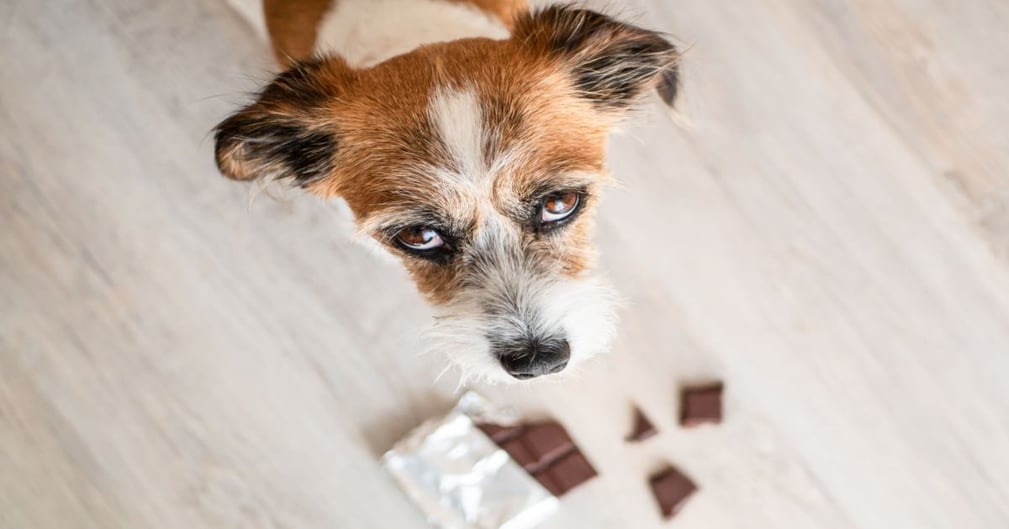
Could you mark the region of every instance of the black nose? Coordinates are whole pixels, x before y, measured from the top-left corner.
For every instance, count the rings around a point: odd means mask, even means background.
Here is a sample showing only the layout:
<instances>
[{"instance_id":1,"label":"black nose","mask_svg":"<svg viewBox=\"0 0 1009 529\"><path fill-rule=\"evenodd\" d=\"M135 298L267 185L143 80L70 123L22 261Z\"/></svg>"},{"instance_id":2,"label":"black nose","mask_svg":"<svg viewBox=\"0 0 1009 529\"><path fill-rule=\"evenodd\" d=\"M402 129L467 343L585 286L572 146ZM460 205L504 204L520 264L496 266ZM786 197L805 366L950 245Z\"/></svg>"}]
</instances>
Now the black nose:
<instances>
[{"instance_id":1,"label":"black nose","mask_svg":"<svg viewBox=\"0 0 1009 529\"><path fill-rule=\"evenodd\" d=\"M554 339L543 341L527 341L500 348L498 352L502 366L508 374L518 379L528 379L562 371L568 363L570 356L570 348L568 342L562 339Z\"/></svg>"}]
</instances>

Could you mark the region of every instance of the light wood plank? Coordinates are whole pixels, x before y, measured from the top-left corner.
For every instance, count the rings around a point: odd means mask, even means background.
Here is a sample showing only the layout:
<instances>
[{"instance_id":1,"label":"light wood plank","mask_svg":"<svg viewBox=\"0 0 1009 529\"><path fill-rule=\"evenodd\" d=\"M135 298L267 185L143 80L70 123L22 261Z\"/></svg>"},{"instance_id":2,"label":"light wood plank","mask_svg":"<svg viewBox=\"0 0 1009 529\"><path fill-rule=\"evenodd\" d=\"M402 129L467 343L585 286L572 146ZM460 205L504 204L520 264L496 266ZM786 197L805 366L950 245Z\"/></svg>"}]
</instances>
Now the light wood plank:
<instances>
[{"instance_id":1,"label":"light wood plank","mask_svg":"<svg viewBox=\"0 0 1009 529\"><path fill-rule=\"evenodd\" d=\"M676 527L891 528L995 528L1009 526L1009 394L1001 376L1009 367L1009 126L1006 4L990 0L961 5L935 0L677 2L640 1L625 12L688 45L681 127L659 108L612 142L612 170L624 182L604 202L599 228L604 267L628 300L616 350L564 384L485 389L494 400L567 423L603 476L570 496L547 528L661 527L642 478L668 460L698 480L703 490L675 522ZM411 426L450 407L455 383L449 375L434 383L441 361L414 353L429 316L401 272L353 246L335 208L304 197L258 198L249 208L246 190L216 175L207 131L272 69L268 49L227 1L88 0L74 3L14 1L0 7L0 291L0 528L220 527L423 528L424 520L380 468L376 458ZM721 427L686 432L674 426L677 385L711 377L728 381L728 422ZM659 438L638 448L622 443L633 400L644 407L662 430Z\"/></svg>"}]
</instances>

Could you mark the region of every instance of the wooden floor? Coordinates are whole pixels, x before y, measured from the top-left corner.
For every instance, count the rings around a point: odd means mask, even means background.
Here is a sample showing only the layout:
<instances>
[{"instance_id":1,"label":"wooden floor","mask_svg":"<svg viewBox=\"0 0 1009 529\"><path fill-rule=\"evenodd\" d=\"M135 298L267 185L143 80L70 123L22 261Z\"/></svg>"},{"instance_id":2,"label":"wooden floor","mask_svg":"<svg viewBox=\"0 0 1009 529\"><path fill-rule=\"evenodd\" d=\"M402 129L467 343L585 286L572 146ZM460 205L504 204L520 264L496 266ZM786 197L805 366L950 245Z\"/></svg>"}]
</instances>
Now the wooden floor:
<instances>
[{"instance_id":1,"label":"wooden floor","mask_svg":"<svg viewBox=\"0 0 1009 529\"><path fill-rule=\"evenodd\" d=\"M643 476L669 460L693 477L703 489L669 528L969 529L1009 527L1009 34L1009 3L1002 0L732 0L654 0L623 10L644 24L668 31L688 47L681 125L658 111L612 143L612 169L625 185L609 194L601 215L602 263L628 300L616 351L569 382L486 391L495 401L563 420L599 468L601 477L568 497L546 529L661 528ZM449 375L434 383L442 359L416 355L428 314L401 272L351 245L333 207L302 197L249 199L248 189L217 176L207 131L270 71L269 53L252 28L225 0L16 0L0 3L0 529L424 528L426 523L381 468L376 458L412 425L451 406L455 384ZM684 431L674 427L676 387L712 377L726 380L728 422L719 428ZM642 447L623 444L633 401L644 407L663 432Z\"/></svg>"}]
</instances>

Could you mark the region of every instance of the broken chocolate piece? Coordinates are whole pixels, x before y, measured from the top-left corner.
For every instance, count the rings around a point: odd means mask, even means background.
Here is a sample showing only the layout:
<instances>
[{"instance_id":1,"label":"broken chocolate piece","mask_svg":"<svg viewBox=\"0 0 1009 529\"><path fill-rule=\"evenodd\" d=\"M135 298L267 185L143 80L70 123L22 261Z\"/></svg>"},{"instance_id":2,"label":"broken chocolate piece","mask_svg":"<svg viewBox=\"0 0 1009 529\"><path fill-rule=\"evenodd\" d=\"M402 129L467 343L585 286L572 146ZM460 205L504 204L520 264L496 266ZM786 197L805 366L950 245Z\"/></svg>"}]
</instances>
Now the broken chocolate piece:
<instances>
[{"instance_id":1,"label":"broken chocolate piece","mask_svg":"<svg viewBox=\"0 0 1009 529\"><path fill-rule=\"evenodd\" d=\"M581 452L576 449L533 476L548 490L556 496L560 496L581 485L597 475L596 471Z\"/></svg>"},{"instance_id":2,"label":"broken chocolate piece","mask_svg":"<svg viewBox=\"0 0 1009 529\"><path fill-rule=\"evenodd\" d=\"M627 438L628 441L633 442L641 442L657 434L657 430L654 426L639 408L635 408L634 413L634 424L632 432Z\"/></svg>"},{"instance_id":3,"label":"broken chocolate piece","mask_svg":"<svg viewBox=\"0 0 1009 529\"><path fill-rule=\"evenodd\" d=\"M498 445L510 440L519 435L522 431L524 427L523 425L506 426L492 423L482 423L477 425L480 430L494 441Z\"/></svg>"},{"instance_id":4,"label":"broken chocolate piece","mask_svg":"<svg viewBox=\"0 0 1009 529\"><path fill-rule=\"evenodd\" d=\"M673 467L669 467L650 478L650 485L663 517L667 519L677 514L686 502L697 490L696 485L688 478Z\"/></svg>"},{"instance_id":5,"label":"broken chocolate piece","mask_svg":"<svg viewBox=\"0 0 1009 529\"><path fill-rule=\"evenodd\" d=\"M684 389L681 394L681 403L680 424L685 427L693 427L707 423L720 423L722 419L722 400L723 386L720 382L709 386L688 388Z\"/></svg>"}]
</instances>

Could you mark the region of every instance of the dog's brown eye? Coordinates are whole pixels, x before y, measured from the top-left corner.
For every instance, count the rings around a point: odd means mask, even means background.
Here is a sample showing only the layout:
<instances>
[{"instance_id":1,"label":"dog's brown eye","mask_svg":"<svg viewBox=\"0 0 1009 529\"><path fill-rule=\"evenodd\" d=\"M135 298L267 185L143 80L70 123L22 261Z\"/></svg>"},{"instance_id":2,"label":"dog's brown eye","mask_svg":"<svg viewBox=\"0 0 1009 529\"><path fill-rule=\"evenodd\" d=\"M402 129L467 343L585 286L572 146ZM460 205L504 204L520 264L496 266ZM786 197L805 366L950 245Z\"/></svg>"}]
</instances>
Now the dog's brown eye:
<instances>
[{"instance_id":1,"label":"dog's brown eye","mask_svg":"<svg viewBox=\"0 0 1009 529\"><path fill-rule=\"evenodd\" d=\"M542 208L540 222L545 223L558 222L570 216L577 208L580 202L580 196L578 192L574 191L566 191L568 192L557 193L549 196L544 200Z\"/></svg>"},{"instance_id":2,"label":"dog's brown eye","mask_svg":"<svg viewBox=\"0 0 1009 529\"><path fill-rule=\"evenodd\" d=\"M413 250L429 250L438 248L444 246L444 241L441 235L434 229L424 226L413 226L401 230L397 235L397 240L406 247Z\"/></svg>"}]
</instances>

